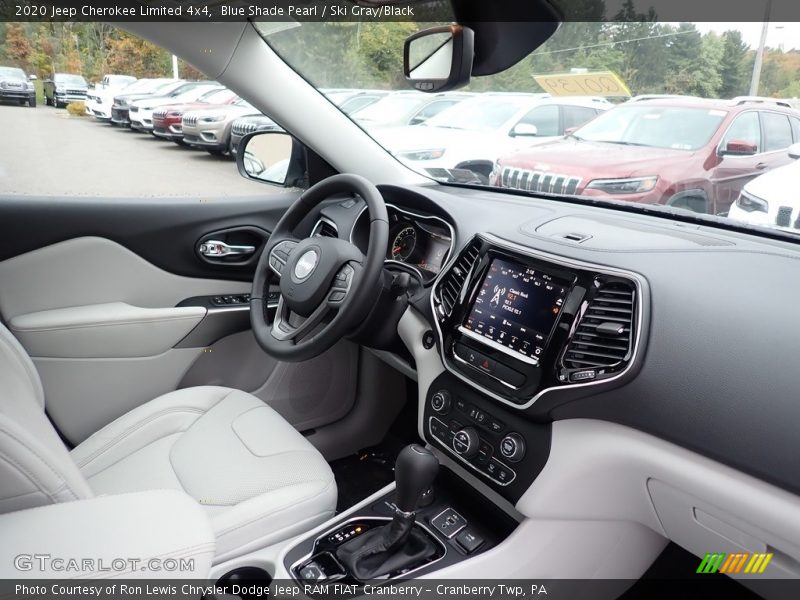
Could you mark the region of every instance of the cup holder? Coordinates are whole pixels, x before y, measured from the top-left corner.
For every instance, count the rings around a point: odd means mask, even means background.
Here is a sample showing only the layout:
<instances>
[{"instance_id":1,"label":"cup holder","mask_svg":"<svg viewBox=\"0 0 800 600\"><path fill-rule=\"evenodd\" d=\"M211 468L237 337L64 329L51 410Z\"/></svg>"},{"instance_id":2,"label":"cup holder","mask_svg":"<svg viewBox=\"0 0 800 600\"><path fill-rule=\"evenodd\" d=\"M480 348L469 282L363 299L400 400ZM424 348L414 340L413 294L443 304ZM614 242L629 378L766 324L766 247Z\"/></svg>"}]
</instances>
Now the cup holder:
<instances>
[{"instance_id":1,"label":"cup holder","mask_svg":"<svg viewBox=\"0 0 800 600\"><path fill-rule=\"evenodd\" d=\"M254 589L262 589L270 585L272 581L272 576L265 570L259 567L247 566L237 568L228 572L217 580L216 585L224 589L225 593L237 596L243 600L263 600L263 594L249 592Z\"/></svg>"}]
</instances>

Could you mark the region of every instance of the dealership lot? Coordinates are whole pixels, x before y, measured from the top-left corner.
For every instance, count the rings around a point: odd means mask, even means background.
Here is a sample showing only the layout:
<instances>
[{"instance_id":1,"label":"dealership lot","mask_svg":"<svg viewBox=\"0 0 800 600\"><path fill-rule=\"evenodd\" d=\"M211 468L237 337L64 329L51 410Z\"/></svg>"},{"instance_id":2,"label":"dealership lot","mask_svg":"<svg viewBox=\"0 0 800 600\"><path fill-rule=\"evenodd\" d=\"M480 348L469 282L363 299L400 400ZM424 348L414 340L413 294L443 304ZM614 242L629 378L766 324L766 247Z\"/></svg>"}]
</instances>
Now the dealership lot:
<instances>
[{"instance_id":1,"label":"dealership lot","mask_svg":"<svg viewBox=\"0 0 800 600\"><path fill-rule=\"evenodd\" d=\"M42 106L31 108L0 104L0 131L4 132L3 149L0 153L0 194L41 196L77 195L101 197L195 197L199 199L258 195L268 191L264 185L245 180L239 175L234 162L157 139L151 135L118 128L87 117L72 117L64 110Z\"/></svg>"}]
</instances>

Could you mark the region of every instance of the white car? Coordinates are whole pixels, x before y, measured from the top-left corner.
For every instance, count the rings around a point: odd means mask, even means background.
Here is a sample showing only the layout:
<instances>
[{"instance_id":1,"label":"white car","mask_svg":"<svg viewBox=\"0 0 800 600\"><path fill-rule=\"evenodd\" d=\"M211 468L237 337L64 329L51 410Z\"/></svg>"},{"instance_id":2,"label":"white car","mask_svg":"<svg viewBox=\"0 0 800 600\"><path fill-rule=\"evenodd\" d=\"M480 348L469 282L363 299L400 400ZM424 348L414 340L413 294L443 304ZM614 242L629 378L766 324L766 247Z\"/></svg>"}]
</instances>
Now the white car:
<instances>
[{"instance_id":1,"label":"white car","mask_svg":"<svg viewBox=\"0 0 800 600\"><path fill-rule=\"evenodd\" d=\"M395 156L413 169L438 179L460 178L452 170L465 172L485 183L497 159L505 154L562 136L565 132L590 120L614 106L604 99L591 97L551 97L547 94L486 93L466 100L437 114L421 124L373 131L374 137Z\"/></svg>"},{"instance_id":2,"label":"white car","mask_svg":"<svg viewBox=\"0 0 800 600\"><path fill-rule=\"evenodd\" d=\"M131 102L129 112L131 124L131 128L150 133L153 129L153 111L162 106L173 104L182 104L196 101L202 96L211 91L217 91L223 88L217 82L206 82L202 83L185 83L187 89L176 95L151 96Z\"/></svg>"},{"instance_id":3,"label":"white car","mask_svg":"<svg viewBox=\"0 0 800 600\"><path fill-rule=\"evenodd\" d=\"M156 85L156 82L163 81L158 79L141 79L129 78L133 80L126 83L127 76L111 76L107 75L100 84L89 90L86 100L86 114L92 116L99 121L110 121L114 95L121 93L119 92L130 93L145 92ZM106 79L111 77L124 79Z\"/></svg>"},{"instance_id":4,"label":"white car","mask_svg":"<svg viewBox=\"0 0 800 600\"><path fill-rule=\"evenodd\" d=\"M728 216L733 219L752 224L790 230L796 233L800 225L800 200L794 192L800 179L800 160L762 174L744 186L738 198L731 207ZM800 142L789 147L788 152L789 156L794 159L800 158Z\"/></svg>"}]
</instances>

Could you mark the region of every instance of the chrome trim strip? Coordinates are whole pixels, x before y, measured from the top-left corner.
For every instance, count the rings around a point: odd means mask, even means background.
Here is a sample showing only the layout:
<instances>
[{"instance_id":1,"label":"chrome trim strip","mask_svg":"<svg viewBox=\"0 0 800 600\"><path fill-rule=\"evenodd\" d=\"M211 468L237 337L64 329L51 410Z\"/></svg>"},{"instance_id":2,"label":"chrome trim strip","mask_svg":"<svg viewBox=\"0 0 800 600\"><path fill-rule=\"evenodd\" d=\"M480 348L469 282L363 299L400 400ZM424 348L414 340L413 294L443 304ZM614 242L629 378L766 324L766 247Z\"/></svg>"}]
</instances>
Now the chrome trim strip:
<instances>
[{"instance_id":1,"label":"chrome trim strip","mask_svg":"<svg viewBox=\"0 0 800 600\"><path fill-rule=\"evenodd\" d=\"M484 372L465 361L460 357L454 353L453 357L455 361L467 366L497 381L512 390L516 390L518 388L501 379L495 375L488 373Z\"/></svg>"},{"instance_id":2,"label":"chrome trim strip","mask_svg":"<svg viewBox=\"0 0 800 600\"><path fill-rule=\"evenodd\" d=\"M526 363L536 366L538 366L540 362L538 358L525 356L510 349L495 341L480 335L470 330L463 327L463 325L459 325L458 330L463 334L477 341L495 349L511 357Z\"/></svg>"},{"instance_id":3,"label":"chrome trim strip","mask_svg":"<svg viewBox=\"0 0 800 600\"><path fill-rule=\"evenodd\" d=\"M390 522L392 519L388 517L374 516L362 516L358 517L353 517L342 522L332 527L314 538L311 551L293 563L289 568L289 572L293 580L299 583L300 581L295 574L295 569L301 564L313 556L314 547L317 541L329 535L335 531L351 523L366 520L378 520ZM446 557L448 550L447 546L441 541L431 529L421 522L417 521L415 522L434 539L444 551L441 557L431 562L404 573L399 576L392 578L385 578L381 577L376 579L387 583L400 577L405 578L412 573L427 567L434 565Z\"/></svg>"},{"instance_id":4,"label":"chrome trim strip","mask_svg":"<svg viewBox=\"0 0 800 600\"><path fill-rule=\"evenodd\" d=\"M474 236L480 238L494 246L544 261L554 262L556 266L574 267L593 271L597 273L627 278L635 284L638 298L636 316L636 335L634 340L630 359L623 370L609 378L579 383L573 383L544 388L523 404L514 403L485 388L453 368L446 355L443 342L444 338L434 302L435 290L452 266L452 260L440 273L434 282L430 299L431 309L434 316L434 327L438 340L439 352L443 365L448 372L484 394L506 405L519 410L527 409L544 396L556 390L566 390L606 384L619 379L629 372L638 359L641 347L642 325L646 298L644 292L646 288L645 279L636 272L596 264L576 259L567 258L511 242L489 233L481 233Z\"/></svg>"},{"instance_id":5,"label":"chrome trim strip","mask_svg":"<svg viewBox=\"0 0 800 600\"><path fill-rule=\"evenodd\" d=\"M327 224L331 226L336 232L338 237L339 232L338 227L335 222L328 218L323 216L321 216L317 221L312 229L311 233L309 237L315 237L317 234L319 229L321 229L323 224Z\"/></svg>"}]
</instances>

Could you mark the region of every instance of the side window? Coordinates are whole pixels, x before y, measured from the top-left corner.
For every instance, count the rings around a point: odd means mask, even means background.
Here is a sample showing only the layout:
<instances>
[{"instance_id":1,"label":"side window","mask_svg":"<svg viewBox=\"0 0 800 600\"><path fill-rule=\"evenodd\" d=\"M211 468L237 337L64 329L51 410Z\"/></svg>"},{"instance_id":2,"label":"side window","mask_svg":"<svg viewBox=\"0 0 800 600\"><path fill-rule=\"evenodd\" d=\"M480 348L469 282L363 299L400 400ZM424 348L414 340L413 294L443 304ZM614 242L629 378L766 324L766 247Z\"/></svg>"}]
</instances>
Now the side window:
<instances>
[{"instance_id":1,"label":"side window","mask_svg":"<svg viewBox=\"0 0 800 600\"><path fill-rule=\"evenodd\" d=\"M800 118L794 117L790 117L791 127L792 125L793 139L794 143L800 143Z\"/></svg>"},{"instance_id":2,"label":"side window","mask_svg":"<svg viewBox=\"0 0 800 600\"><path fill-rule=\"evenodd\" d=\"M744 113L736 118L722 140L721 145L724 148L729 141L736 140L746 141L756 145L758 152L762 152L761 145L761 130L757 111L753 111Z\"/></svg>"},{"instance_id":3,"label":"side window","mask_svg":"<svg viewBox=\"0 0 800 600\"><path fill-rule=\"evenodd\" d=\"M433 102L424 107L413 116L408 124L417 124L422 123L447 108L455 104L457 102L450 100L444 100Z\"/></svg>"},{"instance_id":4,"label":"side window","mask_svg":"<svg viewBox=\"0 0 800 600\"><path fill-rule=\"evenodd\" d=\"M339 108L348 115L351 115L371 104L375 102L377 98L373 96L357 96L347 100L341 104Z\"/></svg>"},{"instance_id":5,"label":"side window","mask_svg":"<svg viewBox=\"0 0 800 600\"><path fill-rule=\"evenodd\" d=\"M581 126L596 116L597 112L595 109L587 107L566 105L562 107L564 118L564 130Z\"/></svg>"},{"instance_id":6,"label":"side window","mask_svg":"<svg viewBox=\"0 0 800 600\"><path fill-rule=\"evenodd\" d=\"M769 112L763 112L761 115L764 132L764 151L768 152L785 149L792 144L792 135L791 126L787 115Z\"/></svg>"},{"instance_id":7,"label":"side window","mask_svg":"<svg viewBox=\"0 0 800 600\"><path fill-rule=\"evenodd\" d=\"M537 129L537 136L558 136L562 133L559 129L559 106L552 104L536 107L530 111L520 120L518 124L534 125Z\"/></svg>"}]
</instances>

